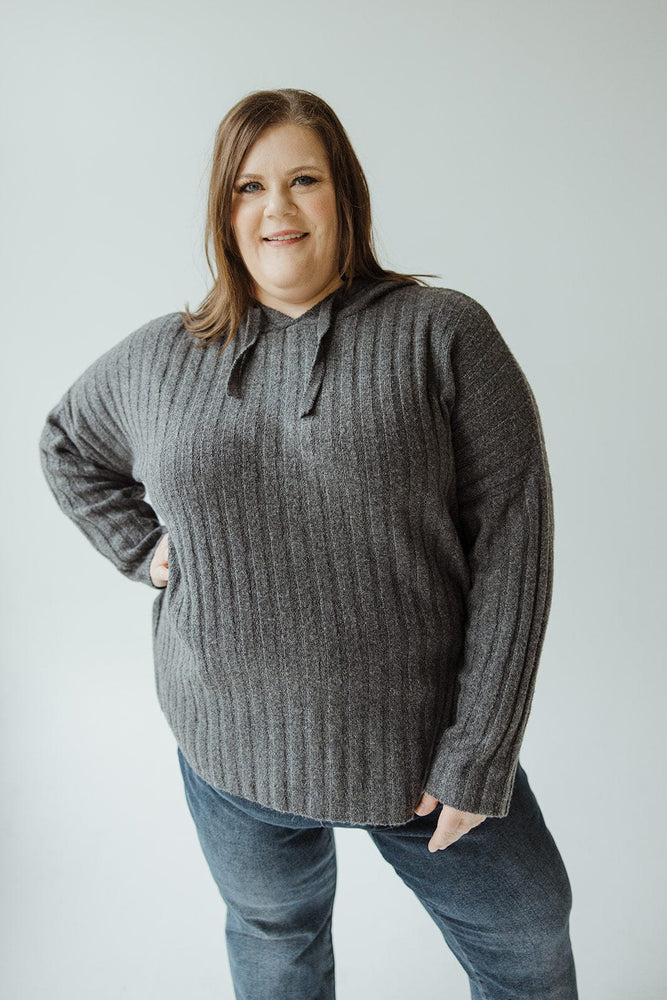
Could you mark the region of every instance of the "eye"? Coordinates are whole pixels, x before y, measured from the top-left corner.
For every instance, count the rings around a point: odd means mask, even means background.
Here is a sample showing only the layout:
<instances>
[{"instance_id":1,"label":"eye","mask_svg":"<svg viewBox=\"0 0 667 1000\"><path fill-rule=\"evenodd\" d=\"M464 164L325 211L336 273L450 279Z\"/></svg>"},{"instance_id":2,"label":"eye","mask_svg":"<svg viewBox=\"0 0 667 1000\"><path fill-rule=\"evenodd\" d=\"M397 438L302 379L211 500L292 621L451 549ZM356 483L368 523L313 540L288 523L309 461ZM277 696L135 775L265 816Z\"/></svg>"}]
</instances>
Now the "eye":
<instances>
[{"instance_id":1,"label":"eye","mask_svg":"<svg viewBox=\"0 0 667 1000\"><path fill-rule=\"evenodd\" d=\"M317 179L312 177L308 175L300 175L295 178L294 183L300 186L309 186L317 182ZM298 183L302 181L304 183Z\"/></svg>"},{"instance_id":2,"label":"eye","mask_svg":"<svg viewBox=\"0 0 667 1000\"><path fill-rule=\"evenodd\" d=\"M253 184L258 188L260 187L259 182L253 181L251 182L246 182L236 187L237 192L242 193L253 193Z\"/></svg>"}]
</instances>

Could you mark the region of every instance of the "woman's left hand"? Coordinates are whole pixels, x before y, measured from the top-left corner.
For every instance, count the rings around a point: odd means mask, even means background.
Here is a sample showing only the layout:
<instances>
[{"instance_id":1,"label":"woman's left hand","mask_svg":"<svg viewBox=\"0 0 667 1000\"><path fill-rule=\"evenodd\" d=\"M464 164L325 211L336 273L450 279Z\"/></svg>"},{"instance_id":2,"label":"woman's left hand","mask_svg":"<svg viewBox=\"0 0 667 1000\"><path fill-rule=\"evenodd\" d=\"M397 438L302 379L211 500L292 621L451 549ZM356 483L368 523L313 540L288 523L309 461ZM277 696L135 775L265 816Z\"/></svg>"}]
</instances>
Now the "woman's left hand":
<instances>
[{"instance_id":1,"label":"woman's left hand","mask_svg":"<svg viewBox=\"0 0 667 1000\"><path fill-rule=\"evenodd\" d=\"M485 815L474 814L458 810L450 806L443 804L436 828L428 844L429 851L433 853L438 850L445 849L460 838L471 829L479 825L486 819ZM414 812L421 816L427 815L433 811L438 804L438 800L430 794L424 792Z\"/></svg>"}]
</instances>

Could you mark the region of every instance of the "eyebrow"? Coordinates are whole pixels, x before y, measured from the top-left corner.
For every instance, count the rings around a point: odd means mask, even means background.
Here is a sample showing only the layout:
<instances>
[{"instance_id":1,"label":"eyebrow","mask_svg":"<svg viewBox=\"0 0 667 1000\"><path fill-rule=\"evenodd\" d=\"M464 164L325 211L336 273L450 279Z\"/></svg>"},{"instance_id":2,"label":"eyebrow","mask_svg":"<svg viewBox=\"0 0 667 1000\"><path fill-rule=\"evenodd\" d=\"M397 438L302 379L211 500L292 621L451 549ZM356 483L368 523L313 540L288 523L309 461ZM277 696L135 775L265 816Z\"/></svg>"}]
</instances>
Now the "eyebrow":
<instances>
[{"instance_id":1,"label":"eyebrow","mask_svg":"<svg viewBox=\"0 0 667 1000\"><path fill-rule=\"evenodd\" d=\"M313 164L294 167L287 174L293 174L308 170L322 172L324 172L324 168ZM238 175L236 179L238 181L243 178L256 180L258 179L262 179L262 175L253 173L244 172L244 173Z\"/></svg>"}]
</instances>

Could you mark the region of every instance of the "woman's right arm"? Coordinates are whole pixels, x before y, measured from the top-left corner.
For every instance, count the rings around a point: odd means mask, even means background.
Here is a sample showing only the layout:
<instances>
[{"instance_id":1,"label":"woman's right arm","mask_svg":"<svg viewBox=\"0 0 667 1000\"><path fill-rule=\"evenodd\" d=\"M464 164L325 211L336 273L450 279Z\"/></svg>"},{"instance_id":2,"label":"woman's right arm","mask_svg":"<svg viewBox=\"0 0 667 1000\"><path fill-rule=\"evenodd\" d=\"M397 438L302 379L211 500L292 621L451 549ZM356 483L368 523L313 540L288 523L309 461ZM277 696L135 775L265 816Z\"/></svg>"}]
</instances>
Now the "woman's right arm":
<instances>
[{"instance_id":1,"label":"woman's right arm","mask_svg":"<svg viewBox=\"0 0 667 1000\"><path fill-rule=\"evenodd\" d=\"M87 368L48 413L39 440L40 462L47 484L61 509L77 526L99 552L108 559L127 577L156 589L164 584L153 582L151 568L158 546L166 532L153 509L145 500L145 486L134 478L132 448L123 402L130 385L129 338L125 338Z\"/></svg>"}]
</instances>

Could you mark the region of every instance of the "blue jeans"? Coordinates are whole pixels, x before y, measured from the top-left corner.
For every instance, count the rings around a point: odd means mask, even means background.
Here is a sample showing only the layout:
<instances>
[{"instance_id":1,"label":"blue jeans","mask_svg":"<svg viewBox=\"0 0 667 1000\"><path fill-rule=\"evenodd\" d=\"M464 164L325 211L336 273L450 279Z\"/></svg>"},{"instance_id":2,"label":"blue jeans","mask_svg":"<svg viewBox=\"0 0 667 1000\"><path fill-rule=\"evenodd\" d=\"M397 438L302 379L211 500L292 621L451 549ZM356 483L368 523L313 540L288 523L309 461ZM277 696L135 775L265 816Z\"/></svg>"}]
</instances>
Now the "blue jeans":
<instances>
[{"instance_id":1,"label":"blue jeans","mask_svg":"<svg viewBox=\"0 0 667 1000\"><path fill-rule=\"evenodd\" d=\"M237 1000L333 1000L335 992L331 922L337 872L333 827L357 826L366 830L381 853L429 913L469 978L472 1000L577 1000L577 989L569 932L571 892L567 873L524 772L519 764L510 811L506 818L489 818L446 849L431 853L426 849L442 807L399 826L365 826L316 820L276 811L213 787L195 773L178 748L187 801L206 860L227 908L226 935L228 957Z\"/></svg>"}]
</instances>

